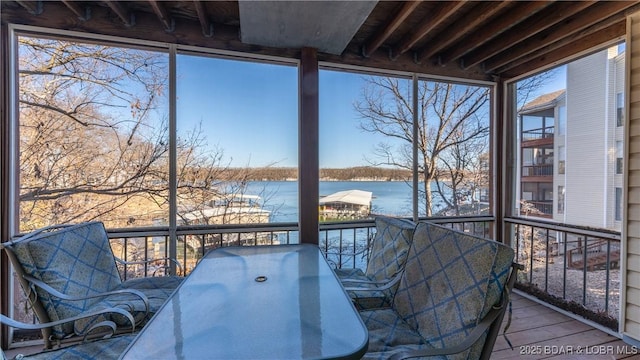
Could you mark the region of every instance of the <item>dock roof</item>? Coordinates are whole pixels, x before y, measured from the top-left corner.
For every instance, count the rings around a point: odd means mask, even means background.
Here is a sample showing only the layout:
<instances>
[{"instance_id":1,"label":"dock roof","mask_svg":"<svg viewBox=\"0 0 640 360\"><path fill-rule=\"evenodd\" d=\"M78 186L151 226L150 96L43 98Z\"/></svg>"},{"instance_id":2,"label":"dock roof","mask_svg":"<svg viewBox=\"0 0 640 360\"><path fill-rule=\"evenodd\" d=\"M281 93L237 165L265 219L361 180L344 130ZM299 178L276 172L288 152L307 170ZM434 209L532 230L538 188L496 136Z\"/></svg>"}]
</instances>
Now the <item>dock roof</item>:
<instances>
[{"instance_id":1,"label":"dock roof","mask_svg":"<svg viewBox=\"0 0 640 360\"><path fill-rule=\"evenodd\" d=\"M320 204L335 203L347 203L368 206L371 204L372 192L359 190L347 190L345 191L341 191L322 197L319 201Z\"/></svg>"}]
</instances>

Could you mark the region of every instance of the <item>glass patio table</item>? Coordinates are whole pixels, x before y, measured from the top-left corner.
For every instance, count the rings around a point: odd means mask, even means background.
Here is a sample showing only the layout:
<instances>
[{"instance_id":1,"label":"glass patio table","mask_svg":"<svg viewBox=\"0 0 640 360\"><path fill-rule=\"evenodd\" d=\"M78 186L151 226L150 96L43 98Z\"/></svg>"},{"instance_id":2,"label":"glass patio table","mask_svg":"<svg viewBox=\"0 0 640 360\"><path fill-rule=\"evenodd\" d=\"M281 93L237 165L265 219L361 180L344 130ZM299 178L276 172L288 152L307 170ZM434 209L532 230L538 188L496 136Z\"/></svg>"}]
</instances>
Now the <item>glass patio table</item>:
<instances>
[{"instance_id":1,"label":"glass patio table","mask_svg":"<svg viewBox=\"0 0 640 360\"><path fill-rule=\"evenodd\" d=\"M162 358L167 359L341 359L359 358L365 353L368 343L368 332L345 291L317 246L310 244L220 248L209 252L205 256L124 352L120 359Z\"/></svg>"}]
</instances>

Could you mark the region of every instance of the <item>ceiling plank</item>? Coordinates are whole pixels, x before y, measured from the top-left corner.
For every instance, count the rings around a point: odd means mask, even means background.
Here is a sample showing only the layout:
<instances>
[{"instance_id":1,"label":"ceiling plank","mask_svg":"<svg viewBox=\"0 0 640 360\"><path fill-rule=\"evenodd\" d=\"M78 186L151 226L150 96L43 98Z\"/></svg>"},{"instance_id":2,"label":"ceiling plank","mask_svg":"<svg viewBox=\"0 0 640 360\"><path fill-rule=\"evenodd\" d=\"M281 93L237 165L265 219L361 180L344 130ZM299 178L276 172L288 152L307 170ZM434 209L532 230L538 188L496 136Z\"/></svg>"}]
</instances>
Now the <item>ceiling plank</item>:
<instances>
[{"instance_id":1,"label":"ceiling plank","mask_svg":"<svg viewBox=\"0 0 640 360\"><path fill-rule=\"evenodd\" d=\"M418 52L417 61L421 61L430 58L443 49L449 46L460 39L505 8L512 4L507 1L502 1L498 2L492 1L487 2L482 2L475 7L452 25L450 29L446 29L441 33L446 33L447 36L436 36L435 41L431 41L423 49Z\"/></svg>"},{"instance_id":2,"label":"ceiling plank","mask_svg":"<svg viewBox=\"0 0 640 360\"><path fill-rule=\"evenodd\" d=\"M380 47L406 19L421 3L422 0L418 1L406 1L400 10L386 27L374 36L368 43L363 46L363 56L368 57Z\"/></svg>"},{"instance_id":3,"label":"ceiling plank","mask_svg":"<svg viewBox=\"0 0 640 360\"><path fill-rule=\"evenodd\" d=\"M397 46L392 50L392 56L394 59L408 51L410 49L419 41L439 25L448 19L467 3L463 1L451 1L447 2L442 2L436 11L425 21L419 25L417 29L411 31L412 35L406 38Z\"/></svg>"},{"instance_id":4,"label":"ceiling plank","mask_svg":"<svg viewBox=\"0 0 640 360\"><path fill-rule=\"evenodd\" d=\"M113 1L106 1L106 3L109 7L120 19L126 27L131 27L135 25L135 17L121 2Z\"/></svg>"},{"instance_id":5,"label":"ceiling plank","mask_svg":"<svg viewBox=\"0 0 640 360\"><path fill-rule=\"evenodd\" d=\"M37 15L41 14L43 10L43 6L42 1L31 1L17 0L16 2L30 13L33 15Z\"/></svg>"},{"instance_id":6,"label":"ceiling plank","mask_svg":"<svg viewBox=\"0 0 640 360\"><path fill-rule=\"evenodd\" d=\"M524 40L543 31L586 8L596 3L596 1L586 1L570 2L558 1L554 5L547 8L517 25L509 31L504 33L481 48L471 53L467 56L463 57L462 66L467 67L474 66Z\"/></svg>"},{"instance_id":7,"label":"ceiling plank","mask_svg":"<svg viewBox=\"0 0 640 360\"><path fill-rule=\"evenodd\" d=\"M89 20L90 16L90 9L88 6L83 8L78 3L78 2L70 0L62 0L62 3L74 13L80 20L85 21Z\"/></svg>"},{"instance_id":8,"label":"ceiling plank","mask_svg":"<svg viewBox=\"0 0 640 360\"><path fill-rule=\"evenodd\" d=\"M492 20L482 28L468 35L454 47L439 55L442 64L447 64L458 59L492 39L511 28L533 14L534 14L553 3L550 1L531 1L519 3L519 6L509 10L509 16L502 16Z\"/></svg>"},{"instance_id":9,"label":"ceiling plank","mask_svg":"<svg viewBox=\"0 0 640 360\"><path fill-rule=\"evenodd\" d=\"M621 1L622 2L605 1L597 4L581 12L577 15L531 38L524 42L518 44L484 62L485 71L489 73L498 68L509 69L517 66L526 61L522 61L516 62L516 60L521 59L538 50L545 48L546 52L556 49L559 46L563 46L570 43L568 39L573 39L573 35L599 22L601 19L609 17L606 22L601 22L599 26L586 33L582 37L607 27L627 17L622 11L637 4L633 2Z\"/></svg>"},{"instance_id":10,"label":"ceiling plank","mask_svg":"<svg viewBox=\"0 0 640 360\"><path fill-rule=\"evenodd\" d=\"M37 17L25 16L26 11L19 8L3 8L2 20L10 23L46 27L56 29L71 29L75 31L158 42L199 47L234 52L239 56L250 58L266 56L298 60L300 56L300 49L273 48L264 46L244 44L238 39L239 27L214 22L216 37L206 38L202 36L200 24L196 21L184 21L176 16L176 26L181 32L168 33L160 30L157 18L154 14L141 12L136 13L136 31L123 27L120 22L107 7L92 7L92 17L90 21L83 22L69 15L69 10L59 2L52 2L47 5L46 11ZM318 53L318 60L336 68L362 67L387 71L427 74L436 76L485 81L492 80L480 67L465 69L458 67L445 67L429 64L416 64L411 54L402 55L395 61L390 61L387 53L378 51L369 58L362 57L359 47L346 51L340 55Z\"/></svg>"},{"instance_id":11,"label":"ceiling plank","mask_svg":"<svg viewBox=\"0 0 640 360\"><path fill-rule=\"evenodd\" d=\"M159 19L162 23L164 27L166 32L173 32L175 29L175 23L169 14L164 5L155 0L148 0L154 12Z\"/></svg>"},{"instance_id":12,"label":"ceiling plank","mask_svg":"<svg viewBox=\"0 0 640 360\"><path fill-rule=\"evenodd\" d=\"M202 2L198 0L194 0L194 3L196 11L202 31L202 33L205 37L209 37L213 36L213 25L209 18L208 14Z\"/></svg>"},{"instance_id":13,"label":"ceiling plank","mask_svg":"<svg viewBox=\"0 0 640 360\"><path fill-rule=\"evenodd\" d=\"M532 72L553 65L560 65L571 60L575 60L575 55L578 54L585 56L594 52L601 50L603 45L612 45L617 41L623 41L626 33L626 20L623 20L595 33L585 37L578 41L572 41L570 46L560 47L554 51L533 59L517 67L511 69L500 75L504 79L508 79Z\"/></svg>"}]
</instances>

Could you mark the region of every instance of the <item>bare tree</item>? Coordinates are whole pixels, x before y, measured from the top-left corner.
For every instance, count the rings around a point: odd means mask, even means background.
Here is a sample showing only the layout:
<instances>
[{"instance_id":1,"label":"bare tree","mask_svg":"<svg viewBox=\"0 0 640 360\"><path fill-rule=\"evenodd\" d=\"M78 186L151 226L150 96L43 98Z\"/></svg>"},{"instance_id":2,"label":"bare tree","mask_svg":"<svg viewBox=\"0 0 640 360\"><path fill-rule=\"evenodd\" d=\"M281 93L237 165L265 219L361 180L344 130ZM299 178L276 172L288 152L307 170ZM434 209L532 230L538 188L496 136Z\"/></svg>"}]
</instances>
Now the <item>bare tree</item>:
<instances>
[{"instance_id":1,"label":"bare tree","mask_svg":"<svg viewBox=\"0 0 640 360\"><path fill-rule=\"evenodd\" d=\"M138 49L20 36L19 40L20 158L20 229L24 231L52 224L100 219L109 226L144 225L168 221L169 181L168 101L165 93L168 85L168 57L163 53ZM177 154L178 199L183 204L200 204L220 191L215 183L233 180L225 178L222 150L209 150L201 131L196 127L178 139Z\"/></svg>"},{"instance_id":2,"label":"bare tree","mask_svg":"<svg viewBox=\"0 0 640 360\"><path fill-rule=\"evenodd\" d=\"M560 68L554 68L518 81L516 85L517 99L517 103L516 105L519 112L524 105L528 103L533 98L531 97L542 95L538 93L540 89L555 79L558 75L560 71Z\"/></svg>"},{"instance_id":3,"label":"bare tree","mask_svg":"<svg viewBox=\"0 0 640 360\"><path fill-rule=\"evenodd\" d=\"M487 107L489 90L485 87L426 81L420 81L418 91L418 136L419 170L423 186L419 191L422 200L421 206L428 217L433 215L434 200L431 185L434 181L442 180L442 170L447 158L453 160L449 152L462 149L462 144L488 138L489 128L488 111L482 111ZM399 145L395 146L388 142L378 144L373 152L377 159L371 162L377 165L387 165L408 169L412 169L413 112L408 83L396 78L384 77L367 77L367 86L364 90L362 99L354 105L362 119L360 125L364 131L382 134L392 140L399 140ZM455 197L459 194L445 194L444 187L439 187L440 196ZM455 177L462 172L454 172ZM449 178L453 182L457 179Z\"/></svg>"},{"instance_id":4,"label":"bare tree","mask_svg":"<svg viewBox=\"0 0 640 360\"><path fill-rule=\"evenodd\" d=\"M447 207L439 214L460 216L461 215L478 214L483 210L480 206L480 193L489 187L488 144L486 137L482 137L464 142L455 143L442 159L441 171L437 174L435 184L438 192Z\"/></svg>"}]
</instances>

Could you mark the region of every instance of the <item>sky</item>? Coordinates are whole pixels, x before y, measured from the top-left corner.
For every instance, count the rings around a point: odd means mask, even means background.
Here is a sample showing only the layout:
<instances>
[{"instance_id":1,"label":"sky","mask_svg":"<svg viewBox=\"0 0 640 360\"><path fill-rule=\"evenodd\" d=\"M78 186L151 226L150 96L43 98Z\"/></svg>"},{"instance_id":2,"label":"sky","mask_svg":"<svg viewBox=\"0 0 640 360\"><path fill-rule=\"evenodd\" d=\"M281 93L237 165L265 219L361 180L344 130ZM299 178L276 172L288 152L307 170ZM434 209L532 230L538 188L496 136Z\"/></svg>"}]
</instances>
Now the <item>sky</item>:
<instances>
[{"instance_id":1,"label":"sky","mask_svg":"<svg viewBox=\"0 0 640 360\"><path fill-rule=\"evenodd\" d=\"M226 160L233 166L275 166L298 167L298 75L296 66L291 66L180 55L177 61L178 87L177 91L178 123L178 134L184 134L202 122L202 135L206 138L209 147L223 149ZM332 71L321 71L320 84L320 166L337 168L366 165L365 154L370 153L375 145L383 139L380 135L366 133L359 129L359 116L354 109L354 104L362 93L364 83L363 75Z\"/></svg>"},{"instance_id":2,"label":"sky","mask_svg":"<svg viewBox=\"0 0 640 360\"><path fill-rule=\"evenodd\" d=\"M298 75L296 66L279 65L186 55L179 55L177 61L177 83L178 133L182 136L202 123L202 135L209 149L222 149L224 157L223 162L238 167L249 166L253 167L268 166L298 167ZM320 168L339 168L368 165L375 145L389 139L377 134L365 132L359 128L360 116L355 110L354 105L362 96L365 83L365 75L345 72L320 70ZM558 71L558 76L539 90L541 94L564 88L564 71Z\"/></svg>"}]
</instances>

